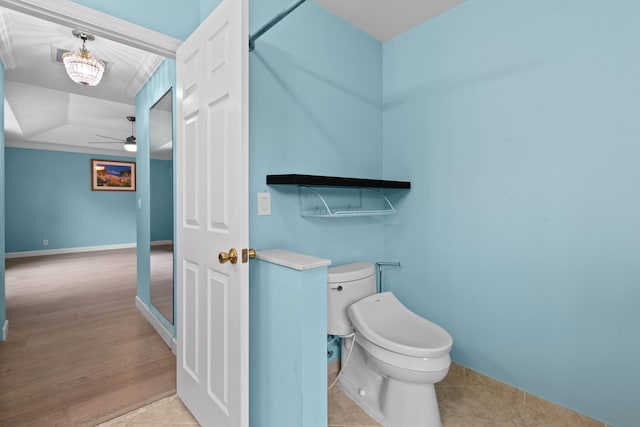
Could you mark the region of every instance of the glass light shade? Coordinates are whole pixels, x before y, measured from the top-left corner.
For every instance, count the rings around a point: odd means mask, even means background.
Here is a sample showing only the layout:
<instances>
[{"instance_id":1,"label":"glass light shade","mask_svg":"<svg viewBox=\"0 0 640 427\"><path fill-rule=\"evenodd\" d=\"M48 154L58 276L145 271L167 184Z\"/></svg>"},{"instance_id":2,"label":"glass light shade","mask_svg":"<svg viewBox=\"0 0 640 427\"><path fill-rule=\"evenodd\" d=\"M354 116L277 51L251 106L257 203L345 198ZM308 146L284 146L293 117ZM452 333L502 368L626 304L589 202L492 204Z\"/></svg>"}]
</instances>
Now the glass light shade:
<instances>
[{"instance_id":1,"label":"glass light shade","mask_svg":"<svg viewBox=\"0 0 640 427\"><path fill-rule=\"evenodd\" d=\"M68 75L73 81L79 84L87 86L96 86L101 80L104 72L105 66L104 62L89 55L89 53L84 47L78 52L65 52L62 57L65 68Z\"/></svg>"},{"instance_id":2,"label":"glass light shade","mask_svg":"<svg viewBox=\"0 0 640 427\"><path fill-rule=\"evenodd\" d=\"M137 146L135 140L132 141L128 140L124 143L124 147L126 151L135 152L137 151Z\"/></svg>"}]
</instances>

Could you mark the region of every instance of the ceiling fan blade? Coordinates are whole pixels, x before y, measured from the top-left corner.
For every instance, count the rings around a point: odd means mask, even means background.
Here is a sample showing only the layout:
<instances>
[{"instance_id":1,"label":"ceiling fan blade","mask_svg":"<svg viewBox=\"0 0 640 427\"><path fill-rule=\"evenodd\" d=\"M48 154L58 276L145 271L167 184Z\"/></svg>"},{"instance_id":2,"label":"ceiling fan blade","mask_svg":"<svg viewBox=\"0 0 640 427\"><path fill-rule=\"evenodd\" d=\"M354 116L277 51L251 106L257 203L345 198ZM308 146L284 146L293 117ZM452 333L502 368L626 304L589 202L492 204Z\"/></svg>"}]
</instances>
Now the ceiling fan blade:
<instances>
[{"instance_id":1,"label":"ceiling fan blade","mask_svg":"<svg viewBox=\"0 0 640 427\"><path fill-rule=\"evenodd\" d=\"M120 142L124 142L125 141L121 138L116 138L108 136L100 135L96 135L96 136L109 139L115 140Z\"/></svg>"},{"instance_id":2,"label":"ceiling fan blade","mask_svg":"<svg viewBox=\"0 0 640 427\"><path fill-rule=\"evenodd\" d=\"M122 144L124 142L122 141L87 141L87 143L92 144L113 144L118 143Z\"/></svg>"}]
</instances>

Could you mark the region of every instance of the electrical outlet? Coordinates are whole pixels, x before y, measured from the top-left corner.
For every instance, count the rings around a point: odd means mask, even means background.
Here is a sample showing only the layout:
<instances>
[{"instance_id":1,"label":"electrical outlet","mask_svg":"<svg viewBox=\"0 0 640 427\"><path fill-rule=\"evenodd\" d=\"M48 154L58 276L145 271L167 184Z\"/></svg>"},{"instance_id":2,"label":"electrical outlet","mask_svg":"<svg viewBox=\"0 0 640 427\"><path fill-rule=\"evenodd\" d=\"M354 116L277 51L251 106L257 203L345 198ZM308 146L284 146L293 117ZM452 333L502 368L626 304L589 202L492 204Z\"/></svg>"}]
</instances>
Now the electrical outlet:
<instances>
[{"instance_id":1,"label":"electrical outlet","mask_svg":"<svg viewBox=\"0 0 640 427\"><path fill-rule=\"evenodd\" d=\"M49 243L48 240L43 240L42 244L44 245L42 246L48 246Z\"/></svg>"}]
</instances>

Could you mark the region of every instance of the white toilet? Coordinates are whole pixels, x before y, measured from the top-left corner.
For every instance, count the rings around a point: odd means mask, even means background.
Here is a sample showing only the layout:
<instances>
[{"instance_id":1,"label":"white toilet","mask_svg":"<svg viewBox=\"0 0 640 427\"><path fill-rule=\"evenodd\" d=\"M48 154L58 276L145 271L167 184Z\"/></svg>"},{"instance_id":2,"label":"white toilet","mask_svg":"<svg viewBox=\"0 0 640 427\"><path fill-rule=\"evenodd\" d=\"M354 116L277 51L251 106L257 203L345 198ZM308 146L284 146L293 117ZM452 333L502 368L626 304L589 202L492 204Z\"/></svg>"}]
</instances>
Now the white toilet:
<instances>
[{"instance_id":1,"label":"white toilet","mask_svg":"<svg viewBox=\"0 0 640 427\"><path fill-rule=\"evenodd\" d=\"M444 329L412 312L399 302L391 292L376 294L376 278L374 264L362 262L328 268L328 333L345 337L342 341L342 371L338 382L346 394L363 408L368 414L387 427L442 427L434 385L446 377L451 362L449 355L452 345L452 338ZM347 337L355 332L354 338Z\"/></svg>"}]
</instances>

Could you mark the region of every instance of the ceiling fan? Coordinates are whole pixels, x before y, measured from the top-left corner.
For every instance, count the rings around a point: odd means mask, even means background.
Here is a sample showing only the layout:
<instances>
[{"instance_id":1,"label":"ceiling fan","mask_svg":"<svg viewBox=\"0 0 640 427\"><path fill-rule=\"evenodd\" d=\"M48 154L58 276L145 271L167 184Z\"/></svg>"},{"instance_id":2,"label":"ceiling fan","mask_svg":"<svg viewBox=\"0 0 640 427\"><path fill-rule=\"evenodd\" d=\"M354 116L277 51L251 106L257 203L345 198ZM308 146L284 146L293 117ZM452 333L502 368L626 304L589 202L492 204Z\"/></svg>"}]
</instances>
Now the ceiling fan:
<instances>
[{"instance_id":1,"label":"ceiling fan","mask_svg":"<svg viewBox=\"0 0 640 427\"><path fill-rule=\"evenodd\" d=\"M135 120L135 116L126 116L127 120L131 123L132 130L132 134L124 139L101 135L95 135L98 137L109 139L114 141L90 141L87 143L123 143L126 151L135 152L137 149L135 136L133 134L133 130Z\"/></svg>"}]
</instances>

